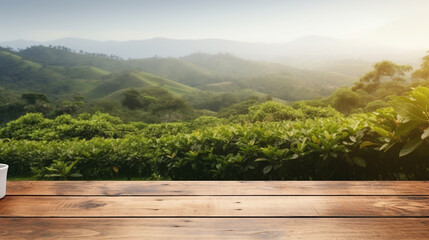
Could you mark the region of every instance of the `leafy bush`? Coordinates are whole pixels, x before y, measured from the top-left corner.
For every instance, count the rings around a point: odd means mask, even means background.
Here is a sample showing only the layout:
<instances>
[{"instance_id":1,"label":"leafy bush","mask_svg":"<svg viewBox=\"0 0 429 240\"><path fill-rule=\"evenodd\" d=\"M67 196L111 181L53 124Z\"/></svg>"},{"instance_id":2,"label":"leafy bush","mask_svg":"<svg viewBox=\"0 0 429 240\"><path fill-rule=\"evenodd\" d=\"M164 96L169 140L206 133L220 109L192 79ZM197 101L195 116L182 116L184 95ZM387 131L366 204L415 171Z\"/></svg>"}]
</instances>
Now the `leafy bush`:
<instances>
[{"instance_id":1,"label":"leafy bush","mask_svg":"<svg viewBox=\"0 0 429 240\"><path fill-rule=\"evenodd\" d=\"M268 102L252 107L249 114L243 116L255 122L246 122L243 118L237 124L213 117L202 117L190 122L161 124L124 124L118 119L104 114L80 115L77 119L65 114L51 121L38 114L29 114L9 124L0 131L0 162L10 164L10 176L33 176L63 179L80 176L84 179L152 178L159 179L241 179L245 180L270 179L285 179L304 180L315 179L360 180L429 179L429 88L418 87L404 97L395 98L391 103L393 107L380 109L373 113L357 114L346 117L331 109L303 106L295 108L272 102ZM302 116L311 116L315 118L302 120Z\"/></svg>"},{"instance_id":2,"label":"leafy bush","mask_svg":"<svg viewBox=\"0 0 429 240\"><path fill-rule=\"evenodd\" d=\"M137 129L131 125L123 124L119 118L98 112L94 115L86 114L81 114L76 118L74 118L69 115L62 115L53 120L47 119L40 113L29 113L21 117L14 121L9 122L6 127L0 129L0 138L39 140L57 140L77 138L80 139L90 139L95 137L120 138L126 135L126 134L136 132Z\"/></svg>"},{"instance_id":3,"label":"leafy bush","mask_svg":"<svg viewBox=\"0 0 429 240\"><path fill-rule=\"evenodd\" d=\"M252 122L261 121L268 121L266 122L274 121L291 120L300 119L304 118L304 114L301 112L289 106L280 103L269 101L258 105L256 105L249 108L249 118Z\"/></svg>"},{"instance_id":4,"label":"leafy bush","mask_svg":"<svg viewBox=\"0 0 429 240\"><path fill-rule=\"evenodd\" d=\"M312 106L304 104L298 104L294 105L294 108L300 110L304 115L305 119L311 118L309 119L318 118L337 117L342 117L342 114L333 108L329 106L325 107L316 106Z\"/></svg>"},{"instance_id":5,"label":"leafy bush","mask_svg":"<svg viewBox=\"0 0 429 240\"><path fill-rule=\"evenodd\" d=\"M406 96L396 97L391 102L393 109L378 110L374 113L377 117L377 121L374 121L374 126L372 128L380 137L375 139L374 143L378 148L376 149L383 151L387 151L393 148L399 149L399 157L403 157L413 153L414 152L420 152L414 154L420 154L423 156L413 156L420 159L420 158L429 156L429 152L424 150L428 149L429 145L429 89L424 87L417 87Z\"/></svg>"}]
</instances>

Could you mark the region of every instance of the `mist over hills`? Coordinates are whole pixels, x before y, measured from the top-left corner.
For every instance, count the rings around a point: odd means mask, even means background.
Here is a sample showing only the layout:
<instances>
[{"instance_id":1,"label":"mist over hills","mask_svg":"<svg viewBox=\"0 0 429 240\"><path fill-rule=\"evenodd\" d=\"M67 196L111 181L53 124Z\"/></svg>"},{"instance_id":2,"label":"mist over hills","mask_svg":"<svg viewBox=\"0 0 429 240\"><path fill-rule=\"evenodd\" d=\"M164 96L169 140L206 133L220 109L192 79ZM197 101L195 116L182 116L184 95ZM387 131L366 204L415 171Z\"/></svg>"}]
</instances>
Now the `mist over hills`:
<instances>
[{"instance_id":1,"label":"mist over hills","mask_svg":"<svg viewBox=\"0 0 429 240\"><path fill-rule=\"evenodd\" d=\"M281 63L292 66L309 69L317 69L329 62L333 62L346 59L350 59L371 63L382 60L391 60L399 63L418 64L427 49L415 50L409 50L375 44L369 44L318 36L309 36L282 43L255 43L234 41L218 39L184 40L161 38L155 38L144 40L122 41L101 41L73 38L67 38L44 42L40 42L21 40L5 42L0 43L0 46L21 49L31 46L38 45L48 46L53 45L65 46L78 51L96 52L116 55L125 59L132 58L171 57L175 58L182 57L199 52L211 54L224 53L229 53L242 58L263 61L268 61Z\"/></svg>"},{"instance_id":2,"label":"mist over hills","mask_svg":"<svg viewBox=\"0 0 429 240\"><path fill-rule=\"evenodd\" d=\"M208 54L198 53L179 58L164 58L156 57L152 58L124 60L110 57L106 55L75 52L69 49L39 46L35 46L27 49L15 52L6 49L0 50L0 86L5 89L20 92L39 92L47 94L54 98L66 98L78 93L88 99L97 99L112 96L118 97L120 92L132 88L138 89L150 87L159 87L177 96L184 97L192 97L196 92L207 91L216 93L227 92L247 91L246 95L270 95L281 100L290 101L327 96L339 87L349 85L357 79L347 75L333 72L306 70L296 68L276 63L246 60L229 54Z\"/></svg>"}]
</instances>

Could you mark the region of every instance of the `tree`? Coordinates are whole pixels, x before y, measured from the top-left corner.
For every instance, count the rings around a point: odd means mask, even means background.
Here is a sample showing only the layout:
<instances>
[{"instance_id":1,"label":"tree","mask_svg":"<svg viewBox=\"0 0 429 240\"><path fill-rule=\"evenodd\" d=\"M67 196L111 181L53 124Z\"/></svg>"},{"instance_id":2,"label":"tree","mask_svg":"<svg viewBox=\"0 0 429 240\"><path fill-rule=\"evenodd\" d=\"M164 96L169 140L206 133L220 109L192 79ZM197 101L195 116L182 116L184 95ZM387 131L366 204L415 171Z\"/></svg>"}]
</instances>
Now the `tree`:
<instances>
[{"instance_id":1,"label":"tree","mask_svg":"<svg viewBox=\"0 0 429 240\"><path fill-rule=\"evenodd\" d=\"M331 99L332 106L338 111L342 113L348 114L352 113L353 109L363 106L360 99L362 98L357 93L348 88L341 88L336 90L334 94L332 95Z\"/></svg>"},{"instance_id":2,"label":"tree","mask_svg":"<svg viewBox=\"0 0 429 240\"><path fill-rule=\"evenodd\" d=\"M124 98L122 102L122 105L132 110L134 110L142 107L142 104L140 100L141 96L141 95L137 90L131 89L124 92Z\"/></svg>"},{"instance_id":3,"label":"tree","mask_svg":"<svg viewBox=\"0 0 429 240\"><path fill-rule=\"evenodd\" d=\"M426 56L422 58L423 61L421 65L420 64L420 69L417 70L412 73L412 77L413 79L417 79L424 80L424 81L429 80L429 55L426 55ZM429 52L429 51L427 52L428 54Z\"/></svg>"},{"instance_id":4,"label":"tree","mask_svg":"<svg viewBox=\"0 0 429 240\"><path fill-rule=\"evenodd\" d=\"M122 102L122 105L130 109L130 110L141 109L146 109L153 103L157 102L157 99L154 97L146 95L142 95L139 91L133 89L126 91L124 94L124 98Z\"/></svg>"},{"instance_id":5,"label":"tree","mask_svg":"<svg viewBox=\"0 0 429 240\"><path fill-rule=\"evenodd\" d=\"M49 102L48 97L46 94L36 93L28 93L26 94L22 94L21 98L25 100L26 104L24 108L26 112L31 112L48 114L52 109L52 107L50 104L50 100Z\"/></svg>"},{"instance_id":6,"label":"tree","mask_svg":"<svg viewBox=\"0 0 429 240\"><path fill-rule=\"evenodd\" d=\"M28 103L26 104L31 104L33 105L37 103L38 101L41 102L49 103L48 96L46 94L36 93L29 93L25 94L22 94L22 96L21 98L25 100Z\"/></svg>"},{"instance_id":7,"label":"tree","mask_svg":"<svg viewBox=\"0 0 429 240\"><path fill-rule=\"evenodd\" d=\"M412 67L408 65L398 65L389 61L382 61L373 65L373 70L367 73L362 77L359 80L352 89L355 91L359 89L365 90L367 92L372 92L376 90L379 86L384 78L388 78L392 82L397 84L404 81L403 75L404 77L405 73L412 70Z\"/></svg>"}]
</instances>

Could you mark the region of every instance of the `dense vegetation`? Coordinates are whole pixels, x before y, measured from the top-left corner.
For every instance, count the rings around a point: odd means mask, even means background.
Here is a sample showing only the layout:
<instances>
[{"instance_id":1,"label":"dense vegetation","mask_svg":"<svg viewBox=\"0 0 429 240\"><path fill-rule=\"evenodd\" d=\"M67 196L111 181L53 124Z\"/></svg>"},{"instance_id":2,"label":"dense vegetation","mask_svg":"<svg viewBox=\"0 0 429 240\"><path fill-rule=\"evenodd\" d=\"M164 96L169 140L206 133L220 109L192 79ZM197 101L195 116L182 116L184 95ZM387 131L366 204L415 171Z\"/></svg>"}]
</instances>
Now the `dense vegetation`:
<instances>
[{"instance_id":1,"label":"dense vegetation","mask_svg":"<svg viewBox=\"0 0 429 240\"><path fill-rule=\"evenodd\" d=\"M318 179L429 179L429 88L429 56L425 57L420 68L408 75L412 67L384 61L375 64L371 70L350 87L339 88L329 96L330 88L320 88L321 83L345 85L343 80L321 81L332 76L328 73L317 73L294 69L275 64L252 62L221 54L217 56L198 54L178 59L145 59L127 60L97 54L75 53L68 49L39 47L34 47L18 52L0 48L0 117L3 124L0 130L0 162L10 165L10 176L50 179L293 179L301 180ZM327 96L323 98L290 102L282 101L304 99L307 92L312 96ZM321 82L311 87L317 77Z\"/></svg>"},{"instance_id":2,"label":"dense vegetation","mask_svg":"<svg viewBox=\"0 0 429 240\"><path fill-rule=\"evenodd\" d=\"M349 77L327 72L308 71L293 68L278 64L248 61L226 54L211 55L205 54L196 54L181 58L155 58L125 60L101 54L79 53L63 47L51 47L36 46L18 51L0 47L0 123L5 123L29 112L42 112L53 117L57 116L63 109L55 110L66 105L70 109L75 96L80 96L84 104L76 111L93 113L99 110L120 117L126 121L135 121L142 120L148 122L176 121L185 120L208 114L206 110L218 112L222 109L254 97L265 98L269 95L275 100L280 102L315 98L313 97L328 96L337 87L353 83ZM120 104L128 90L139 91L144 95L148 88L158 88L166 91L177 98L182 98L192 108L198 110L192 113L188 110L184 113L179 110L167 115L174 115L174 118L159 116L153 119L145 118L153 113L137 108L137 114L131 114ZM21 96L28 93L37 94L47 94L47 101L39 101L31 107Z\"/></svg>"},{"instance_id":3,"label":"dense vegetation","mask_svg":"<svg viewBox=\"0 0 429 240\"><path fill-rule=\"evenodd\" d=\"M11 176L35 176L45 178L114 179L118 178L175 179L427 179L429 175L429 141L429 88L418 87L407 96L395 98L392 103L394 108L380 109L373 113L357 114L346 117L332 109L313 107L295 109L278 103L268 102L251 107L249 113L235 119L233 123L213 117L203 117L184 123L151 124L135 123L124 124L120 119L100 112L94 115L82 114L75 118L68 115L62 115L52 120L34 112L9 123L0 130L0 161L9 164Z\"/></svg>"}]
</instances>

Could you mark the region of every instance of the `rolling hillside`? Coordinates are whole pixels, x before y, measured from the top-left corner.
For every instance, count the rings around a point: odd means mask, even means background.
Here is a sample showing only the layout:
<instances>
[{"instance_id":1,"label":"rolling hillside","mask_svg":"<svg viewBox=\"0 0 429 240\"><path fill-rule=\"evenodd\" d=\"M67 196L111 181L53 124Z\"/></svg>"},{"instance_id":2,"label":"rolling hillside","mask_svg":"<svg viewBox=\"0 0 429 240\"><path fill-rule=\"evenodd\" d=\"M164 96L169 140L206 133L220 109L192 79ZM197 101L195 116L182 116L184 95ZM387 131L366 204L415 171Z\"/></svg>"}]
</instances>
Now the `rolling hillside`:
<instances>
[{"instance_id":1,"label":"rolling hillside","mask_svg":"<svg viewBox=\"0 0 429 240\"><path fill-rule=\"evenodd\" d=\"M68 97L74 94L80 94L89 99L103 98L117 91L129 88L160 87L178 96L182 96L191 93L197 89L164 78L140 71L125 71L114 73L92 66L79 66L77 60L71 61L70 57L63 56L69 54L75 57L82 57L78 54L72 53L66 53L57 49L54 52L60 51L63 57L59 57L56 55L50 55L50 48L49 51L42 56L41 62L34 62L7 50L0 50L0 85L3 89L19 93L32 92L39 92L47 94L54 99ZM47 65L50 61L61 58L59 62L69 66L58 66ZM95 57L89 56L88 59L94 59L99 62L110 62L115 60L107 59L98 59L101 57ZM87 60L82 63L90 63Z\"/></svg>"},{"instance_id":2,"label":"rolling hillside","mask_svg":"<svg viewBox=\"0 0 429 240\"><path fill-rule=\"evenodd\" d=\"M163 78L147 73L139 71L128 71L110 75L108 79L104 81L104 82L85 94L86 97L90 99L103 98L105 97L115 99L120 99L122 91L130 88L139 89L145 88L158 87L163 89L177 96L183 96L190 95L194 92L198 90L188 86Z\"/></svg>"},{"instance_id":3,"label":"rolling hillside","mask_svg":"<svg viewBox=\"0 0 429 240\"><path fill-rule=\"evenodd\" d=\"M236 92L248 89L259 94L264 94L288 101L314 98L331 94L336 88L350 84L357 79L338 73L304 70L275 63L251 61L239 58L230 54L207 54L199 53L180 58L153 58L124 60L116 57L99 54L78 52L62 47L53 47L36 46L17 52L13 52L6 50L1 50L0 84L3 88L21 92L32 91L45 93L55 98L62 96L70 96L77 93L91 99L101 98L114 94L118 91L130 88L160 87L178 96L187 96L198 89L217 92Z\"/></svg>"}]
</instances>

